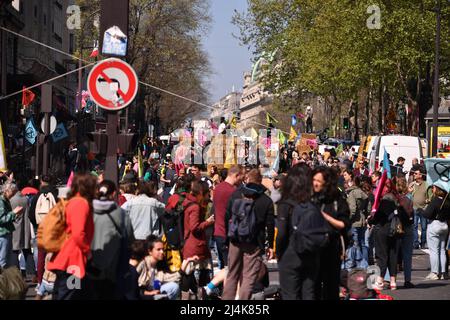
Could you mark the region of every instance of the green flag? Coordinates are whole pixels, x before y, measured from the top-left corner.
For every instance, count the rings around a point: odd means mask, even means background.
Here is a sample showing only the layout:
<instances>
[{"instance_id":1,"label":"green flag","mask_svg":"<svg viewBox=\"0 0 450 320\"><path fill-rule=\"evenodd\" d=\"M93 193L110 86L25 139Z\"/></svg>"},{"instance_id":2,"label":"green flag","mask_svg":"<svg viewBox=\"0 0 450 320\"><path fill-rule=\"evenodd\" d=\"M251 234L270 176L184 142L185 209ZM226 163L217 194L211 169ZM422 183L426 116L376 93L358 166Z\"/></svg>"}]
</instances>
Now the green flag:
<instances>
[{"instance_id":1,"label":"green flag","mask_svg":"<svg viewBox=\"0 0 450 320\"><path fill-rule=\"evenodd\" d=\"M343 145L341 144L336 148L335 152L336 150L336 155L339 156L343 151Z\"/></svg>"},{"instance_id":2,"label":"green flag","mask_svg":"<svg viewBox=\"0 0 450 320\"><path fill-rule=\"evenodd\" d=\"M279 130L279 134L278 138L281 145L284 145L286 142L286 138L285 136L281 130Z\"/></svg>"}]
</instances>

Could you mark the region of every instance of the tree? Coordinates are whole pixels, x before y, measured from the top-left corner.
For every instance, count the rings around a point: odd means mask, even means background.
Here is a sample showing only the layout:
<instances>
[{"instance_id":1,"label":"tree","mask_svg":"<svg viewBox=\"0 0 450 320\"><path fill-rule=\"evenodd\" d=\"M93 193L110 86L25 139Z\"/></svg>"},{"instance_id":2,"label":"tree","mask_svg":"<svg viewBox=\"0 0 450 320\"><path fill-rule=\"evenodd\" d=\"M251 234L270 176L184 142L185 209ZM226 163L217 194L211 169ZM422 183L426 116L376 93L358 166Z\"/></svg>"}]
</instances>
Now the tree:
<instances>
[{"instance_id":1,"label":"tree","mask_svg":"<svg viewBox=\"0 0 450 320\"><path fill-rule=\"evenodd\" d=\"M155 88L155 86L202 103L207 102L208 92L204 81L209 72L209 63L207 55L202 48L200 37L208 31L210 19L209 14L209 2L198 0L130 0L129 35L129 45L126 60L134 67L140 81L149 85L141 85L136 101L136 117L138 129L144 132L148 123L154 124L158 131L165 130L179 122L188 114L197 111L200 107L193 103L170 95ZM84 6L83 15L87 15L95 10L98 5L99 1L78 0L78 3ZM89 32L96 38L98 34ZM94 39L88 39L88 43Z\"/></svg>"},{"instance_id":2,"label":"tree","mask_svg":"<svg viewBox=\"0 0 450 320\"><path fill-rule=\"evenodd\" d=\"M413 123L411 133L417 135L418 127L417 123L419 110L428 110L429 104L428 94L431 76L430 71L434 62L434 43L435 25L434 0L417 0L379 1L379 7L373 7L371 1L353 0L286 0L274 1L250 0L247 13L235 13L234 21L241 29L240 41L255 48L255 54L276 51L276 59L268 65L263 79L267 87L279 96L288 95L296 95L301 97L308 93L324 97L338 114L348 113L349 101L354 100L363 92L367 97L362 105L369 111L374 96L383 109L379 119L383 119L389 106L395 106L402 99L412 107ZM443 78L448 78L449 43L445 42L442 47ZM379 8L381 28L371 28ZM445 25L442 31L442 40L449 34L449 26ZM444 13L449 11L448 5L444 4Z\"/></svg>"}]
</instances>

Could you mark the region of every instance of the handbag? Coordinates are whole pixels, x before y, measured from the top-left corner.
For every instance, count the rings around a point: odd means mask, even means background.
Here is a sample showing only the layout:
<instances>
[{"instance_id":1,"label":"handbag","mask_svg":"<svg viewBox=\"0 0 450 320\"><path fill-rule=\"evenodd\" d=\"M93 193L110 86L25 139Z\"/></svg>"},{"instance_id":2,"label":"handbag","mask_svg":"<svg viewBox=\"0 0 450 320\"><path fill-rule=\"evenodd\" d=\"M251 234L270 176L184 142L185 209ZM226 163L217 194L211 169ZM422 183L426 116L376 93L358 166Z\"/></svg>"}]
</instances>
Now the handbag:
<instances>
[{"instance_id":1,"label":"handbag","mask_svg":"<svg viewBox=\"0 0 450 320\"><path fill-rule=\"evenodd\" d=\"M399 216L398 213L397 208L391 215L390 219L389 236L390 237L396 237L403 236L404 232L404 228Z\"/></svg>"}]
</instances>

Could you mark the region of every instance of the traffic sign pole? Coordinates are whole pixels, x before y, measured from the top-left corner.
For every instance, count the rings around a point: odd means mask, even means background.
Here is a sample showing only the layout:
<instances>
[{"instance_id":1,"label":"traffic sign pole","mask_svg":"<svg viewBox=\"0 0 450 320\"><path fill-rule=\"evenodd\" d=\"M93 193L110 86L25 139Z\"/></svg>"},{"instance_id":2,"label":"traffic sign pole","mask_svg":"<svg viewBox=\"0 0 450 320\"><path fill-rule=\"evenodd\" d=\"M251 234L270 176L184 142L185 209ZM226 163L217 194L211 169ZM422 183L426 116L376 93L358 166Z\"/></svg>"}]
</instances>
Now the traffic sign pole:
<instances>
[{"instance_id":1,"label":"traffic sign pole","mask_svg":"<svg viewBox=\"0 0 450 320\"><path fill-rule=\"evenodd\" d=\"M107 135L108 139L106 160L105 167L105 178L116 183L119 181L118 172L117 156L118 138L118 121L119 117L117 112L107 112Z\"/></svg>"}]
</instances>

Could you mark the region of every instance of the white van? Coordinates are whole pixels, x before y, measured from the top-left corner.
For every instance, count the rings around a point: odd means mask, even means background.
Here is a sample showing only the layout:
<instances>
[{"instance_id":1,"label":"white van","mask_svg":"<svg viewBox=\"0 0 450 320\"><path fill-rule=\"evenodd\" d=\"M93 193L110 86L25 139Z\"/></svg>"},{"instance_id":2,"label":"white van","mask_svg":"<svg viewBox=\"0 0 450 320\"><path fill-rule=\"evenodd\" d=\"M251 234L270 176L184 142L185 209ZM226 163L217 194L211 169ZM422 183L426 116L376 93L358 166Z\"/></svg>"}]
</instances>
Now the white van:
<instances>
[{"instance_id":1,"label":"white van","mask_svg":"<svg viewBox=\"0 0 450 320\"><path fill-rule=\"evenodd\" d=\"M370 155L369 170L373 171L378 170L380 163L383 159L384 155L384 148L390 156L390 159L393 163L395 165L399 156L405 158L404 171L409 172L412 166L412 159L417 158L422 164L424 156L421 142L419 137L396 135L388 135L386 136L375 136L371 138L375 140L370 151L369 149Z\"/></svg>"}]
</instances>

